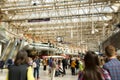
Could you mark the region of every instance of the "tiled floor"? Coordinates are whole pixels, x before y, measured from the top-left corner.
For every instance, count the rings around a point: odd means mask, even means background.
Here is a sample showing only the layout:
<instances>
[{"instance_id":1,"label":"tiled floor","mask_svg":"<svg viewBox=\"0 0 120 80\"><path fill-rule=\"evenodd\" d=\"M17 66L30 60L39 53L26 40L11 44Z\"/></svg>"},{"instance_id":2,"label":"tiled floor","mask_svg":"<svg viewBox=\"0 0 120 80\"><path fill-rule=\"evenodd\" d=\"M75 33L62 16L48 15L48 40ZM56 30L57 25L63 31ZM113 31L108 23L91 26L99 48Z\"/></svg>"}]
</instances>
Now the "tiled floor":
<instances>
[{"instance_id":1,"label":"tiled floor","mask_svg":"<svg viewBox=\"0 0 120 80\"><path fill-rule=\"evenodd\" d=\"M71 74L70 69L67 69L66 71L66 75L62 77L63 76L55 77L55 79L53 80L77 80L77 75L73 76ZM50 76L48 75L48 71L43 71L42 67L41 65L40 72L40 80L50 80ZM0 72L0 80L6 80L6 78L7 70L3 70L3 72Z\"/></svg>"}]
</instances>

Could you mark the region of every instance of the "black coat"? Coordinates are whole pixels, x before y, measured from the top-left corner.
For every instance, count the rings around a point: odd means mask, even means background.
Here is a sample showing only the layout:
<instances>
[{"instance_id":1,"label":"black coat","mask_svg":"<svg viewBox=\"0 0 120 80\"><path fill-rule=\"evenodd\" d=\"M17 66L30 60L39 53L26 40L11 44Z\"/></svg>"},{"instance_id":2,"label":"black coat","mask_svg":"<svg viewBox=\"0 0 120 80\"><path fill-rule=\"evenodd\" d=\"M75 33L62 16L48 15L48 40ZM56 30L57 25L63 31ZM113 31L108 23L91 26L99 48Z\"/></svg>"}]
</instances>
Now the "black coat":
<instances>
[{"instance_id":1,"label":"black coat","mask_svg":"<svg viewBox=\"0 0 120 80\"><path fill-rule=\"evenodd\" d=\"M8 80L27 80L27 73L28 65L24 64L24 65L15 66L15 65L9 67L8 76Z\"/></svg>"}]
</instances>

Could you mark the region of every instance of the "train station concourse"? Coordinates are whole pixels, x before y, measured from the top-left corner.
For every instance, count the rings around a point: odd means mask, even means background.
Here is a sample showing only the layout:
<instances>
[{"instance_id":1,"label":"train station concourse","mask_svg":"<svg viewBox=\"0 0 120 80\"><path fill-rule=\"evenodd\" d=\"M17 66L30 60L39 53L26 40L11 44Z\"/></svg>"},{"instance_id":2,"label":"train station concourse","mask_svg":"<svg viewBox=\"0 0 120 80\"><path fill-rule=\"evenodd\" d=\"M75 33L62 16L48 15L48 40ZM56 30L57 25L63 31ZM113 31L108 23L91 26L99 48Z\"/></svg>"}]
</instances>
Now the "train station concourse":
<instances>
[{"instance_id":1,"label":"train station concourse","mask_svg":"<svg viewBox=\"0 0 120 80\"><path fill-rule=\"evenodd\" d=\"M6 80L7 73L11 73L10 75L12 76L12 71L9 70L11 70L15 71L11 67L11 66L15 65L17 66L24 63L28 63L33 69L33 74L32 76L37 80L78 80L78 76L79 70L75 68L75 69L71 69L71 66L76 68L76 65L78 65L80 60L84 62L84 57L87 51L93 51L98 55L104 57L106 57L104 53L105 53L105 47L108 45L112 45L114 46L116 51L117 51L117 56L120 52L120 0L0 0L0 71L1 69L0 76L0 80ZM50 62L49 62L51 58L56 62L56 66L59 67L61 63L63 71L61 76L55 76L57 72L53 70L51 70L50 66L51 66ZM75 61L78 60L78 61L79 62L74 65L70 65L73 63L70 61ZM38 65L40 69L36 69L33 67L37 66ZM51 76L48 74L53 72L53 75ZM22 58L18 57L21 52L21 54ZM27 58L24 60L25 57L27 52ZM27 64L26 70L28 69L28 65ZM37 61L37 65L36 63L34 64L35 61ZM80 70L82 69L83 70L84 65ZM13 80L13 78L12 78L8 80ZM8 74L9 78L11 77ZM53 68L53 64L52 62L52 66ZM14 68L15 69L17 69L17 67ZM24 53L23 55L22 52ZM17 61L18 58L18 63ZM38 61L36 60L39 59ZM27 61L29 62L24 62ZM25 73L28 71L24 72ZM34 72L35 69L35 73Z\"/></svg>"}]
</instances>

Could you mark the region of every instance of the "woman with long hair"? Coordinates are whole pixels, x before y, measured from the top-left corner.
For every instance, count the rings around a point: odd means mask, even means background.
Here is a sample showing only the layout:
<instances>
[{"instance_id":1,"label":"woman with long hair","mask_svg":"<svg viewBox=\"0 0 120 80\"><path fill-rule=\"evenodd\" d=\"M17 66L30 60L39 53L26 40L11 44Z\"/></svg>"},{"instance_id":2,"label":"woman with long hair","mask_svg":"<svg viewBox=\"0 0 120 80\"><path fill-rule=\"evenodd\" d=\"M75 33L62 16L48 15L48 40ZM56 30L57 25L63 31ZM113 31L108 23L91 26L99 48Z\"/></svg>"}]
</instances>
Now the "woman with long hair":
<instances>
[{"instance_id":1,"label":"woman with long hair","mask_svg":"<svg viewBox=\"0 0 120 80\"><path fill-rule=\"evenodd\" d=\"M84 61L85 67L83 71L79 73L79 75L78 80L111 80L111 79L108 72L100 67L99 64L99 59L97 53L96 55L93 51L89 51L87 52L86 53L86 54L84 58Z\"/></svg>"},{"instance_id":2,"label":"woman with long hair","mask_svg":"<svg viewBox=\"0 0 120 80\"><path fill-rule=\"evenodd\" d=\"M23 50L18 51L18 52L15 59L14 64L15 65L10 66L8 69L8 73L7 80L34 80L33 74L31 66L29 66L28 61L28 52L27 54L26 50L23 49Z\"/></svg>"}]
</instances>

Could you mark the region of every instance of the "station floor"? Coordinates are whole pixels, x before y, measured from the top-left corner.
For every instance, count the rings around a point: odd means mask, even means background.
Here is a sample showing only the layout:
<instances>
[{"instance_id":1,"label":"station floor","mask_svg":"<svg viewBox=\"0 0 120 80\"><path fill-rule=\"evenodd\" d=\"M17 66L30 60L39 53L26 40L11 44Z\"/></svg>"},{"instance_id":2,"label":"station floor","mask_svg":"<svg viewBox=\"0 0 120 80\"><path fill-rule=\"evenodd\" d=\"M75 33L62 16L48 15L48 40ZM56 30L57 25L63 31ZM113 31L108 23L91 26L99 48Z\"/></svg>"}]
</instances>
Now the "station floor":
<instances>
[{"instance_id":1,"label":"station floor","mask_svg":"<svg viewBox=\"0 0 120 80\"><path fill-rule=\"evenodd\" d=\"M62 76L57 77L56 76L54 80L77 80L78 75L73 75L75 76L71 75L70 69L67 69L66 72L66 76L65 74L62 78ZM50 80L50 76L48 74L48 70L44 71L43 70L42 65L40 68L40 80ZM5 69L1 72L0 70L0 80L6 80L6 78L7 70Z\"/></svg>"}]
</instances>

